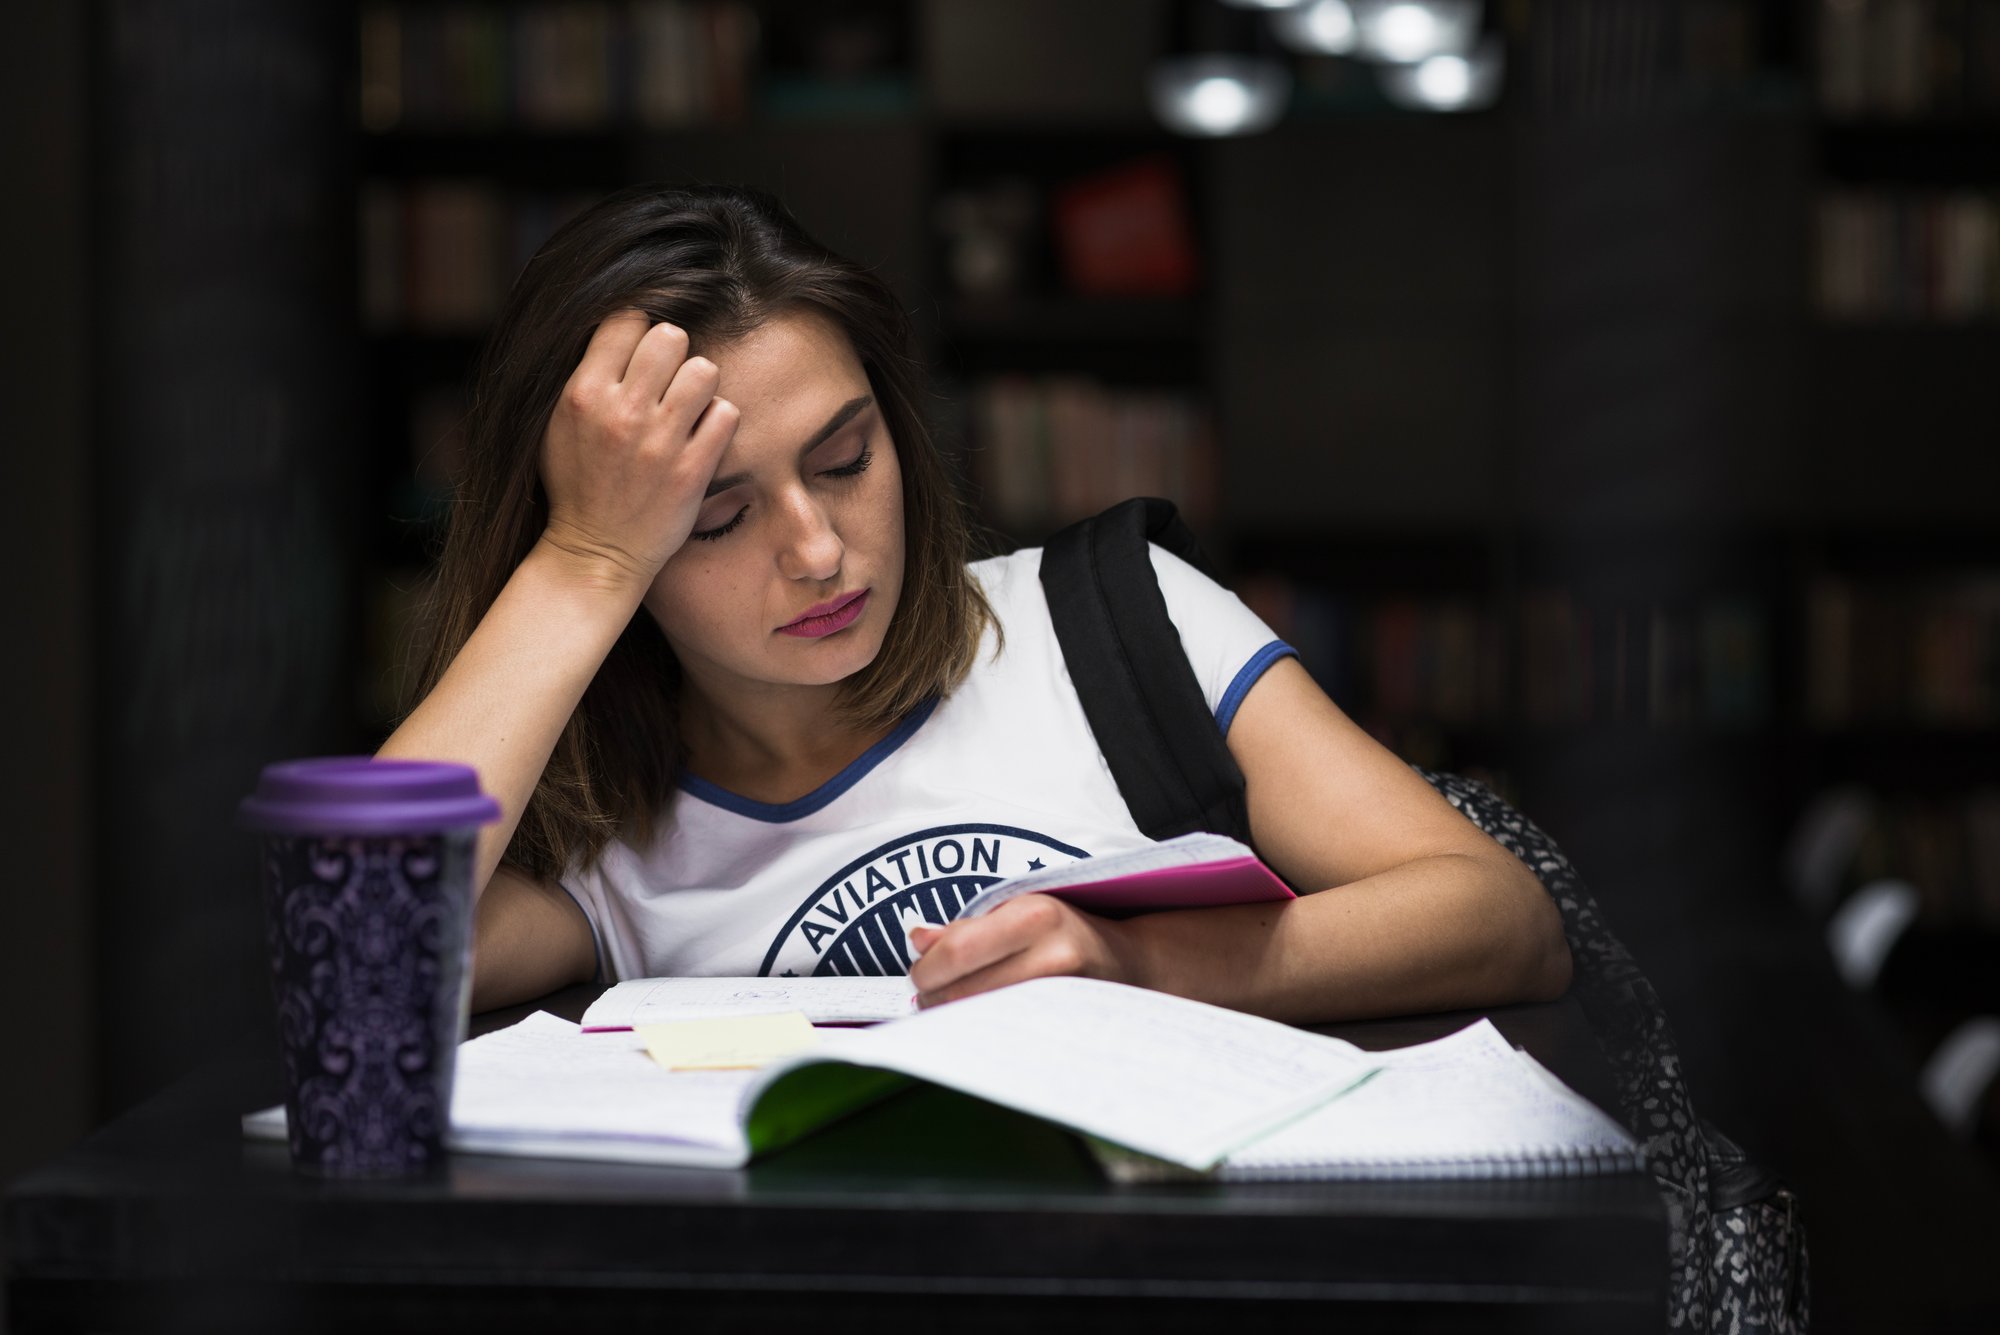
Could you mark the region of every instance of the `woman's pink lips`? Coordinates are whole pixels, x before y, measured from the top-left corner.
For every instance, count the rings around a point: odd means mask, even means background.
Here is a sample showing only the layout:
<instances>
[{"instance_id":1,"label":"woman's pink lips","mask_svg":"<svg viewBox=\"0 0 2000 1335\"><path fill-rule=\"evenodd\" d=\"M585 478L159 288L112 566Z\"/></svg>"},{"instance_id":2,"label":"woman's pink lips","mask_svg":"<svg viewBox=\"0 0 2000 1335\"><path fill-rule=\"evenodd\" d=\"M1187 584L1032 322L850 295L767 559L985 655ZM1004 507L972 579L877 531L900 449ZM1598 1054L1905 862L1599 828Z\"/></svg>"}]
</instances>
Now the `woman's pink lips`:
<instances>
[{"instance_id":1,"label":"woman's pink lips","mask_svg":"<svg viewBox=\"0 0 2000 1335\"><path fill-rule=\"evenodd\" d=\"M795 636L813 638L822 637L844 628L857 619L864 607L869 591L865 589L856 594L818 606L791 623L779 628L779 633Z\"/></svg>"}]
</instances>

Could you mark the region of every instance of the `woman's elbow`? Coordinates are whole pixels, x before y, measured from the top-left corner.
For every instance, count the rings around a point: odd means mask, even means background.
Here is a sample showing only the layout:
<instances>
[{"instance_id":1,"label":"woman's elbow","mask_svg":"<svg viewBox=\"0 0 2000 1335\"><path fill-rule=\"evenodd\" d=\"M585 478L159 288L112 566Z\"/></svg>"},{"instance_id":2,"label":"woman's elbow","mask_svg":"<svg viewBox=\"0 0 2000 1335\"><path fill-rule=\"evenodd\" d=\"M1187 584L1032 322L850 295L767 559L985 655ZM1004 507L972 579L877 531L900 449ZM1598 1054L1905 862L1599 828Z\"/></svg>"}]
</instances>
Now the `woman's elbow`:
<instances>
[{"instance_id":1,"label":"woman's elbow","mask_svg":"<svg viewBox=\"0 0 2000 1335\"><path fill-rule=\"evenodd\" d=\"M1481 856L1476 891L1486 926L1482 941L1484 964L1478 989L1488 1005L1517 1005L1526 1001L1553 1001L1570 989L1570 944L1562 932L1562 913L1534 873L1504 848Z\"/></svg>"},{"instance_id":2,"label":"woman's elbow","mask_svg":"<svg viewBox=\"0 0 2000 1335\"><path fill-rule=\"evenodd\" d=\"M1567 992L1572 980L1573 962L1559 909L1538 880L1522 868L1532 897L1523 936L1523 960L1520 977L1524 1000L1541 1002L1556 1001Z\"/></svg>"}]
</instances>

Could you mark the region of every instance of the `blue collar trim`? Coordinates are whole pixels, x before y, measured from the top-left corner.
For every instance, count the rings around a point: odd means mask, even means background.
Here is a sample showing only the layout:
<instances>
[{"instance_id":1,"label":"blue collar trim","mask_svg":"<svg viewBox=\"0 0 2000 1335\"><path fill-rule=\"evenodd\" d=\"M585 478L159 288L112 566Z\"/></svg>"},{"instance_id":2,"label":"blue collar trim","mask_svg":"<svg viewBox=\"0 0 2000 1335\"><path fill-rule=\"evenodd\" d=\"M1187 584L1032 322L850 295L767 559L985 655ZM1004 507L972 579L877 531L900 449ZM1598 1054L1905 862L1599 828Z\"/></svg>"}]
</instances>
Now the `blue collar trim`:
<instances>
[{"instance_id":1,"label":"blue collar trim","mask_svg":"<svg viewBox=\"0 0 2000 1335\"><path fill-rule=\"evenodd\" d=\"M771 823L792 822L819 811L846 792L908 741L933 713L939 701L933 697L911 712L896 728L832 778L808 794L782 805L760 802L729 791L712 782L683 771L676 784L683 792L717 807L745 817Z\"/></svg>"}]
</instances>

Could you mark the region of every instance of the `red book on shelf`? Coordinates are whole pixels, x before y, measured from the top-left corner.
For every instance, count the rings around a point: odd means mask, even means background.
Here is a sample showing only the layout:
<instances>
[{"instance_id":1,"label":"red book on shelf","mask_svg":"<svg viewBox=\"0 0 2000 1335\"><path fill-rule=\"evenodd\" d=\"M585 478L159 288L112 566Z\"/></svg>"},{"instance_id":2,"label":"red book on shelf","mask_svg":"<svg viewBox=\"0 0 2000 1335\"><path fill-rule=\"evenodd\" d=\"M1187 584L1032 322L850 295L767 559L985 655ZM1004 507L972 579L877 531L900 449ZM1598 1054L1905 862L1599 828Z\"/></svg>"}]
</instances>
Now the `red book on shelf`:
<instances>
[{"instance_id":1,"label":"red book on shelf","mask_svg":"<svg viewBox=\"0 0 2000 1335\"><path fill-rule=\"evenodd\" d=\"M1052 212L1056 245L1069 288L1083 295L1172 297L1190 294L1196 286L1198 266L1180 173L1172 158L1156 154L1078 181L1054 194Z\"/></svg>"}]
</instances>

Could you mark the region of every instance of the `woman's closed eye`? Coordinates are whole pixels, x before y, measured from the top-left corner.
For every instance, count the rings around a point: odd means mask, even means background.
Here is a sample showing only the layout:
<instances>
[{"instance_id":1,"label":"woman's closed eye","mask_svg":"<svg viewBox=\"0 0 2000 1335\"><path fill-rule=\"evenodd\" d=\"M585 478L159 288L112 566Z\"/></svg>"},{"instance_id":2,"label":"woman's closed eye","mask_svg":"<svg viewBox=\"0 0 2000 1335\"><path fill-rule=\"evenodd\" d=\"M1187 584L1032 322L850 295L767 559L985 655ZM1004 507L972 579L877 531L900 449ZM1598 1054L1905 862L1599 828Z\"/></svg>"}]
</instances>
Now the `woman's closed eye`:
<instances>
[{"instance_id":1,"label":"woman's closed eye","mask_svg":"<svg viewBox=\"0 0 2000 1335\"><path fill-rule=\"evenodd\" d=\"M852 478L866 471L873 461L874 455L872 446L864 444L860 451L849 463L824 470L821 475L832 478Z\"/></svg>"},{"instance_id":2,"label":"woman's closed eye","mask_svg":"<svg viewBox=\"0 0 2000 1335\"><path fill-rule=\"evenodd\" d=\"M732 518L719 526L707 529L696 529L689 534L692 539L707 541L717 539L736 529L741 525L748 513L748 507L744 506L738 509Z\"/></svg>"},{"instance_id":3,"label":"woman's closed eye","mask_svg":"<svg viewBox=\"0 0 2000 1335\"><path fill-rule=\"evenodd\" d=\"M836 480L847 480L857 477L866 471L875 459L872 446L865 444L851 461L819 471L819 476ZM694 539L707 541L717 539L738 528L748 515L748 506L740 506L726 522L706 529L696 529L689 536Z\"/></svg>"}]
</instances>

